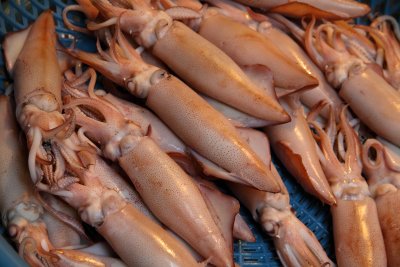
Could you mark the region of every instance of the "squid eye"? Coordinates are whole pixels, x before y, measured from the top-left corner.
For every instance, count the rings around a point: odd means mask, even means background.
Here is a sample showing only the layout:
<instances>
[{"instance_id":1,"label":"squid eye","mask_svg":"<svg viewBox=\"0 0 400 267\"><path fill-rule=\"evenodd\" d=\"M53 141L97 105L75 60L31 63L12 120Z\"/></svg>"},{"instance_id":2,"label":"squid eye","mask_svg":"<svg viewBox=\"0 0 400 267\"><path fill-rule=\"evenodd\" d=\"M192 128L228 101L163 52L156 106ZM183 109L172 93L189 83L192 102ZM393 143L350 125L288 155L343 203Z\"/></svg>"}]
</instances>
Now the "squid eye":
<instances>
[{"instance_id":1,"label":"squid eye","mask_svg":"<svg viewBox=\"0 0 400 267\"><path fill-rule=\"evenodd\" d=\"M267 220L264 224L263 223L265 231L271 236L276 237L274 236L278 236L279 232L279 224L276 222L271 220Z\"/></svg>"},{"instance_id":2,"label":"squid eye","mask_svg":"<svg viewBox=\"0 0 400 267\"><path fill-rule=\"evenodd\" d=\"M151 85L157 84L159 81L165 78L168 78L169 76L169 74L164 70L158 70L154 72L151 77L150 81Z\"/></svg>"},{"instance_id":3,"label":"squid eye","mask_svg":"<svg viewBox=\"0 0 400 267\"><path fill-rule=\"evenodd\" d=\"M16 225L13 224L9 226L8 229L8 233L11 238L13 238L13 239L18 237L20 230L19 232L19 227Z\"/></svg>"}]
</instances>

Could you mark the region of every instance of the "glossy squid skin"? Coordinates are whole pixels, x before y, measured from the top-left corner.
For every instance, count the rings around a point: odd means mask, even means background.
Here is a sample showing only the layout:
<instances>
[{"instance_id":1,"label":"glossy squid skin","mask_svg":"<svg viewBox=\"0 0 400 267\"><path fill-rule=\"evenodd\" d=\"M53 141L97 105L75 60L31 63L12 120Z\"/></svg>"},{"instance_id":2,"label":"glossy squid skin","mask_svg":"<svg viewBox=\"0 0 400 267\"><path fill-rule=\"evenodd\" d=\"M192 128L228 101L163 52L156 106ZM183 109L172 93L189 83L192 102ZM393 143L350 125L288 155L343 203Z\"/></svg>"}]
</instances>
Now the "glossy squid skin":
<instances>
[{"instance_id":1,"label":"glossy squid skin","mask_svg":"<svg viewBox=\"0 0 400 267\"><path fill-rule=\"evenodd\" d=\"M23 114L17 114L17 118L20 123L22 128L27 132L30 126L40 125L40 127L47 130L55 127L62 123L62 119L58 113L61 109L61 78L56 55L55 27L51 11L48 11L41 14L32 26L22 49L15 63L12 71L14 80L14 89L17 108L23 108L18 111ZM29 113L32 108L39 118L35 117L30 121ZM44 42L49 42L47 49L43 49Z\"/></svg>"},{"instance_id":2,"label":"glossy squid skin","mask_svg":"<svg viewBox=\"0 0 400 267\"><path fill-rule=\"evenodd\" d=\"M162 150L170 155L172 153L174 160L177 157L183 157L183 160L187 160L186 152L187 148L171 130L157 117L148 110L132 103L118 98L110 94L106 94L103 98L115 105L123 114L127 118L139 124L141 128L146 129L151 128L150 133L147 135L159 145ZM212 214L215 220L223 222L221 229L231 232L231 213L237 212L236 207L239 204L226 195L221 193L212 183L197 179L195 179L196 183L200 189L208 207L215 208L215 212ZM236 214L234 221L233 237L242 240L250 242L254 242L255 238L246 223L239 214ZM137 205L142 201L135 195L133 202ZM121 184L117 187L122 191L129 185ZM148 209L145 215L153 216ZM143 213L143 207L139 208ZM188 174L191 172L187 170Z\"/></svg>"},{"instance_id":3,"label":"glossy squid skin","mask_svg":"<svg viewBox=\"0 0 400 267\"><path fill-rule=\"evenodd\" d=\"M346 200L338 199L337 204L331 207L333 222L333 226L337 259L338 266L386 266L387 262L385 253L380 253L385 250L378 215L377 208L372 198L367 197L362 200Z\"/></svg>"},{"instance_id":4,"label":"glossy squid skin","mask_svg":"<svg viewBox=\"0 0 400 267\"><path fill-rule=\"evenodd\" d=\"M85 133L96 142L100 142L103 147L103 153L112 160L117 160L122 168L128 175L148 207L158 219L177 233L188 242L205 258L211 257L211 261L218 266L231 266L233 261L225 241L210 213L197 187L189 176L166 154L155 143L151 138L143 135L137 125L123 117L117 110L104 102L93 102L105 106L99 108L107 118L105 123L90 118L78 112L76 117L77 123L85 129ZM83 105L92 103L95 99L81 98L74 101ZM181 227L180 221L185 221L189 227ZM176 217L171 216L171 211L179 216L180 220L176 220ZM187 199L183 206L182 199ZM155 195L153 191L160 191Z\"/></svg>"},{"instance_id":5,"label":"glossy squid skin","mask_svg":"<svg viewBox=\"0 0 400 267\"><path fill-rule=\"evenodd\" d=\"M5 40L5 54L13 55L8 57L8 70L14 80L14 94L16 105L16 118L26 135L29 150L28 165L30 176L34 183L38 183L43 169L50 169L49 165L42 165L38 163L36 159L39 158L47 160L47 153L43 147L43 139L49 140L66 132L62 127L66 121L61 113L61 75L56 54L55 26L51 11L44 11L30 27L29 33L27 30L19 32L17 39L14 39L15 35L10 35L11 40L25 40L23 46L17 45L14 47ZM21 39L19 34L27 35Z\"/></svg>"},{"instance_id":6,"label":"glossy squid skin","mask_svg":"<svg viewBox=\"0 0 400 267\"><path fill-rule=\"evenodd\" d=\"M286 187L280 179L281 193L271 193L259 190L238 184L229 183L229 188L241 202L251 213L253 217L273 239L276 247L279 258L284 266L334 266L313 233L298 219L292 211L289 201L289 196ZM271 161L268 140L264 133L251 129L237 129L246 139L262 158L265 164ZM272 166L273 174L278 178L280 178L278 173L274 166Z\"/></svg>"},{"instance_id":7,"label":"glossy squid skin","mask_svg":"<svg viewBox=\"0 0 400 267\"><path fill-rule=\"evenodd\" d=\"M74 171L78 173L81 183L75 183L68 186L67 189L69 193L63 197L65 201L78 210L82 220L94 227L99 231L125 263L129 266L135 266L138 264L144 264L147 266L200 266L183 245L166 231L158 224L134 207L120 192L116 191L116 186L108 181L119 177L108 177L114 172L96 155L91 155L93 158L89 167L70 166ZM146 253L152 253L152 257L147 257ZM151 252L147 250L150 246ZM132 247L137 248L132 251ZM130 246L126 245L128 242Z\"/></svg>"},{"instance_id":8,"label":"glossy squid skin","mask_svg":"<svg viewBox=\"0 0 400 267\"><path fill-rule=\"evenodd\" d=\"M376 139L369 139L364 143L362 156L363 166L363 171L368 179L368 183L375 200L378 211L379 219L383 235L389 267L399 266L400 262L400 256L398 252L400 249L400 213L398 212L400 208L400 167L400 149L382 138Z\"/></svg>"},{"instance_id":9,"label":"glossy squid skin","mask_svg":"<svg viewBox=\"0 0 400 267\"><path fill-rule=\"evenodd\" d=\"M197 95L193 91L186 89L186 85L181 82L170 75L153 86L148 96L146 103L184 142L198 153L227 170L240 181L241 179L252 186L272 192L277 192L279 189L276 180L271 173L270 166L265 166L244 140L238 135L235 128L220 114L208 105ZM198 139L198 132L202 132L202 138ZM180 113L181 119L176 116ZM195 101L198 97L200 101Z\"/></svg>"},{"instance_id":10,"label":"glossy squid skin","mask_svg":"<svg viewBox=\"0 0 400 267\"><path fill-rule=\"evenodd\" d=\"M20 103L30 99L26 98L37 90L46 96L49 101L53 101L51 107L60 111L61 105L61 95L60 91L61 85L61 80L60 71L58 67L55 46L56 48L55 30L51 10L41 14L32 26L22 49L15 63L13 70L15 85L15 94L16 102ZM45 39L48 43L48 49L41 49ZM28 62L36 62L37 65L31 66ZM54 100L57 102L53 104Z\"/></svg>"},{"instance_id":11,"label":"glossy squid skin","mask_svg":"<svg viewBox=\"0 0 400 267\"><path fill-rule=\"evenodd\" d=\"M251 6L263 9L267 9L269 12L276 13L280 13L288 16L295 17L314 16L318 18L333 19L349 19L355 17L359 17L367 14L370 10L369 6L352 0L316 0L297 0L293 1L283 0L258 0L254 1L246 0L235 0L238 2Z\"/></svg>"},{"instance_id":12,"label":"glossy squid skin","mask_svg":"<svg viewBox=\"0 0 400 267\"><path fill-rule=\"evenodd\" d=\"M27 167L26 152L23 148L22 141L18 139L20 131L16 123L10 97L0 96L0 110L1 118L0 125L2 130L0 134L2 152L0 158L1 159L0 168L1 177L0 182L0 209L3 215L5 225L19 248L19 252L26 262L35 267L56 266L68 266L72 263L76 266L94 266L97 264L102 264L106 266L126 266L118 260L107 257L99 257L92 254L73 250L64 249L61 247L71 246L71 247L84 245L81 241L79 236L74 230L63 223L44 210L41 204L33 194L34 186L31 181Z\"/></svg>"},{"instance_id":13,"label":"glossy squid skin","mask_svg":"<svg viewBox=\"0 0 400 267\"><path fill-rule=\"evenodd\" d=\"M310 120L310 124L314 130L314 136L320 148L319 156L322 167L331 186L333 192L336 198L337 204L331 207L336 255L337 261L339 266L386 266L387 261L383 237L379 222L377 209L374 200L370 197L371 193L365 180L361 175L362 168L360 159L361 145L356 132L352 127L349 122L346 115L346 108L342 108L339 119L339 124L337 125L332 109L330 109L330 117L325 126L323 131L319 124ZM339 152L335 154L333 146L336 142ZM341 134L342 138L338 138Z\"/></svg>"},{"instance_id":14,"label":"glossy squid skin","mask_svg":"<svg viewBox=\"0 0 400 267\"><path fill-rule=\"evenodd\" d=\"M308 73L309 73L318 80L318 87L305 91L300 94L301 102L309 108L315 106L318 102L323 101L330 104L334 109L336 116L338 116L343 105L343 102L340 98L337 93L326 80L325 76L321 71L312 61L302 48L289 36L280 30L274 27L269 27L264 31L262 31L263 35L272 42L287 55L290 55L291 58ZM327 115L323 111L322 115Z\"/></svg>"},{"instance_id":15,"label":"glossy squid skin","mask_svg":"<svg viewBox=\"0 0 400 267\"><path fill-rule=\"evenodd\" d=\"M126 205L116 213L109 215L97 229L99 232L119 254L124 261L130 266L168 266L172 267L179 266L203 266L195 262L191 255L187 252L185 248L182 250L176 247L172 250L167 244L177 243L177 241L157 224L148 222L148 219L131 205ZM131 251L140 251L140 256L135 253ZM131 225L135 225L134 229Z\"/></svg>"},{"instance_id":16,"label":"glossy squid skin","mask_svg":"<svg viewBox=\"0 0 400 267\"><path fill-rule=\"evenodd\" d=\"M198 188L177 164L172 164L170 158L160 150L160 149L149 137L144 137L136 144L135 148L118 159L121 166L127 173L130 177L136 188L152 211L156 216L189 243L202 255L211 257L212 261L219 266L229 266L233 264L228 254L224 254L227 248L224 239L221 235L220 231L214 223L212 218ZM158 191L167 197L160 198L160 194L153 195ZM176 206L185 198L185 205ZM186 229L182 229L182 222L187 226L191 225ZM134 177L140 177L140 179L134 179ZM175 215L171 217L171 212ZM180 177L180 179L173 178Z\"/></svg>"},{"instance_id":17,"label":"glossy squid skin","mask_svg":"<svg viewBox=\"0 0 400 267\"><path fill-rule=\"evenodd\" d=\"M316 144L307 122L305 116L302 106L289 99L284 99L280 99L282 104L288 110L291 115L291 122L279 125L266 127L265 131L270 139L271 145L278 157L289 171L297 180L306 191L317 197L324 202L331 205L336 201L319 161L316 148Z\"/></svg>"},{"instance_id":18,"label":"glossy squid skin","mask_svg":"<svg viewBox=\"0 0 400 267\"><path fill-rule=\"evenodd\" d=\"M199 91L258 118L270 121L281 122L288 121L288 117L286 113L275 100L271 98L251 81L233 60L215 46L194 32L185 25L178 21L174 21L171 27L165 35L157 41L152 50L153 54L162 60L181 77L194 88ZM180 48L176 52L176 47Z\"/></svg>"},{"instance_id":19,"label":"glossy squid skin","mask_svg":"<svg viewBox=\"0 0 400 267\"><path fill-rule=\"evenodd\" d=\"M3 222L11 237L17 244L19 248L19 252L26 261L34 266L41 266L49 259L41 253L43 251L42 245L49 245L50 242L47 235L45 225L42 220L43 209L33 196L33 185L30 179L28 169L23 165L26 164L26 153L18 139L19 130L14 118L14 113L9 97L0 96L0 112L1 118L0 122L1 130L0 135L1 139L0 168L1 174L0 185L0 207L3 218ZM22 246L22 244L27 242L29 239L31 246ZM36 257L42 255L42 259Z\"/></svg>"},{"instance_id":20,"label":"glossy squid skin","mask_svg":"<svg viewBox=\"0 0 400 267\"><path fill-rule=\"evenodd\" d=\"M350 106L356 115L372 130L380 136L381 136L400 147L400 135L398 134L400 131L400 94L385 81L384 79L371 69L368 68L361 72L350 76L342 85L339 94Z\"/></svg>"},{"instance_id":21,"label":"glossy squid skin","mask_svg":"<svg viewBox=\"0 0 400 267\"><path fill-rule=\"evenodd\" d=\"M382 230L383 236L385 243L386 252L388 261L388 266L391 267L400 266L400 257L398 252L400 249L400 213L398 212L400 209L400 191L398 190L395 192L391 192L375 199L377 208L379 219Z\"/></svg>"},{"instance_id":22,"label":"glossy squid skin","mask_svg":"<svg viewBox=\"0 0 400 267\"><path fill-rule=\"evenodd\" d=\"M179 21L175 21L165 12L152 9L147 3L139 1L133 3L134 11L111 6L106 0L92 1L107 18L115 19L116 17L121 16L120 22L121 30L132 35L137 40L139 44L150 50L157 57L163 61L193 88L203 93L235 107L258 118L277 123L288 120L288 116L275 100L261 90L253 83L249 79L236 63L221 50Z\"/></svg>"},{"instance_id":23,"label":"glossy squid skin","mask_svg":"<svg viewBox=\"0 0 400 267\"><path fill-rule=\"evenodd\" d=\"M267 67L272 71L274 80L275 86L288 90L288 94L292 90L298 90L312 88L318 85L318 81L312 76L306 72L298 65L292 64L292 61L287 58L286 54L271 42L259 33L242 24L222 15L209 15L204 18L200 26L199 34L218 47L234 60L240 66L263 65ZM282 42L280 45L284 45Z\"/></svg>"}]
</instances>

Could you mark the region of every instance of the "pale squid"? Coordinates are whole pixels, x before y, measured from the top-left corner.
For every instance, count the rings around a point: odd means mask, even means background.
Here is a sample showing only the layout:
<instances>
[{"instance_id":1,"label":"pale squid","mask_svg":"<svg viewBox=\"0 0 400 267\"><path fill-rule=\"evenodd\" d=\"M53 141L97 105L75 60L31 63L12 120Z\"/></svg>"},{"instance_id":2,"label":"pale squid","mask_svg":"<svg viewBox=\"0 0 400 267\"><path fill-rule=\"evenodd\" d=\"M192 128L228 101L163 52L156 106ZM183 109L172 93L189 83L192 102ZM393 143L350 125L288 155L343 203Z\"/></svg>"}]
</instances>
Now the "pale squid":
<instances>
[{"instance_id":1,"label":"pale squid","mask_svg":"<svg viewBox=\"0 0 400 267\"><path fill-rule=\"evenodd\" d=\"M69 249L64 247L75 247L80 248L82 244L78 233L68 226L54 217L43 208L42 203L37 199L27 166L26 151L23 149L24 145L18 137L20 132L14 117L14 112L11 106L11 98L0 95L0 113L1 115L0 126L2 130L0 134L0 144L2 149L0 167L0 191L0 207L3 218L3 225L7 227L10 237L16 242L20 256L30 265L35 267L56 266L68 266L72 263L76 266L98 266L99 264L105 266L125 266L123 263L116 259L108 257L97 256L93 254Z\"/></svg>"},{"instance_id":2,"label":"pale squid","mask_svg":"<svg viewBox=\"0 0 400 267\"><path fill-rule=\"evenodd\" d=\"M154 142L158 144L163 151L167 153L184 168L186 172L193 176L199 176L201 175L191 162L190 158L187 154L189 151L185 144L184 145L164 123L148 110L132 103L116 97L112 94L97 90L96 93L99 97L112 104L119 110L126 119L133 121L138 124L140 128L147 129L147 134ZM232 213L237 213L235 201L233 201L227 196L219 192L215 187L211 187L209 183L195 179L196 183L206 201L208 207L211 209L209 203L216 201L216 210L213 214L213 218L217 220L228 218L227 221L234 219L234 226L233 237L249 241L254 241L254 237L248 227L239 214L228 219L230 215L229 210L233 210ZM77 97L88 97L90 90L86 91L72 88L69 84L76 86L86 83L85 72L81 77L77 77L75 80L71 80L65 83L65 91ZM120 183L118 191L127 191L128 185ZM130 201L137 205L140 201L137 196ZM148 216L150 211L143 210L143 207L137 207ZM229 221L227 224L228 231L232 232L232 226ZM128 196L133 196L134 192L129 191ZM86 72L91 72L91 68ZM221 206L226 208L218 208ZM109 176L116 176L114 174Z\"/></svg>"},{"instance_id":3,"label":"pale squid","mask_svg":"<svg viewBox=\"0 0 400 267\"><path fill-rule=\"evenodd\" d=\"M400 43L398 34L399 28L398 23L394 17L388 16L380 16L373 21L370 26L357 26L360 28L366 30L375 42L378 50L380 52L376 58L377 63L383 68L383 74L385 78L396 90L400 91ZM390 28L393 26L393 29Z\"/></svg>"},{"instance_id":4,"label":"pale squid","mask_svg":"<svg viewBox=\"0 0 400 267\"><path fill-rule=\"evenodd\" d=\"M126 88L134 95L146 99L146 105L160 117L163 122L167 125L199 156L228 171L229 174L219 178L246 184L260 189L275 192L280 190L271 174L270 167L264 165L255 153L250 149L248 145L237 133L235 129L224 116L219 113L197 94L181 81L165 71L144 62L117 28L117 43L112 43L113 49L119 49L118 57L112 60L114 54L112 49L109 56L103 51L101 56L71 49L68 53L97 69L110 79ZM85 101L86 105L95 102L87 100L76 100Z\"/></svg>"},{"instance_id":5,"label":"pale squid","mask_svg":"<svg viewBox=\"0 0 400 267\"><path fill-rule=\"evenodd\" d=\"M302 106L296 98L288 96L280 99L281 104L288 110L291 115L291 122L274 126L266 127L265 130L270 140L272 148L278 157L291 174L295 177L305 190L330 205L335 204L336 201L320 164L316 148L316 144L307 122L305 113Z\"/></svg>"},{"instance_id":6,"label":"pale squid","mask_svg":"<svg viewBox=\"0 0 400 267\"><path fill-rule=\"evenodd\" d=\"M33 266L43 266L51 260L47 253L50 243L42 217L44 211L42 207L34 197L33 185L26 167L26 154L18 139L19 130L14 119L14 112L12 109L10 99L1 95L0 100L1 127L2 131L0 132L2 153L0 154L1 160L0 164L1 174L1 191L0 198L1 212L3 216L3 224L7 229L10 236L17 244L20 256Z\"/></svg>"},{"instance_id":7,"label":"pale squid","mask_svg":"<svg viewBox=\"0 0 400 267\"><path fill-rule=\"evenodd\" d=\"M347 49L341 37L342 32L335 25L329 24L321 24L314 32L315 19L314 17L307 27L305 41L305 45L309 54L322 70L324 68L327 79L333 86L338 88L339 94L349 105L351 109L363 123L367 125L372 131L395 144L400 145L400 103L400 94L382 77L366 64L359 58L350 54ZM312 38L315 33L315 40Z\"/></svg>"},{"instance_id":8,"label":"pale squid","mask_svg":"<svg viewBox=\"0 0 400 267\"><path fill-rule=\"evenodd\" d=\"M100 182L99 177L110 175L107 169L97 167L101 159L96 155L96 151L86 140L80 141L78 136L74 134L75 124L67 138L50 138L53 160L49 161L41 159L38 161L42 167L43 174L34 172L50 179L43 179L37 188L61 196L65 201L78 210L81 219L95 228L109 243L126 264L131 265L166 266L200 266L182 244L158 225L149 219L125 200L118 192L105 186ZM54 44L54 23L50 12L44 12L32 27L25 44L14 66L14 70L23 69L20 73L14 72L15 89L17 104L22 112L16 115L26 115L27 109L31 108L38 112L38 106L54 112L49 115L55 114L62 123L64 119L59 110L61 106L54 95L61 97L61 74L58 67ZM18 118L24 127L29 129L30 124L26 124L24 119L32 119L27 122L38 123L33 118L23 116ZM33 141L36 146L41 145L41 139L36 136ZM52 165L54 160L57 164L54 168L47 169L44 167ZM29 95L29 92L39 91L37 95ZM32 177L35 183L42 177ZM48 88L53 94L42 91ZM40 134L43 129L35 128ZM39 60L40 68L35 67ZM32 156L36 156L36 150ZM28 96L24 94L27 90ZM33 102L36 106L29 104ZM39 111L39 116L43 114Z\"/></svg>"},{"instance_id":9,"label":"pale squid","mask_svg":"<svg viewBox=\"0 0 400 267\"><path fill-rule=\"evenodd\" d=\"M307 55L301 47L285 33L272 25L270 18L254 12L239 4L226 0L208 0L207 2L219 8L212 8L201 18L202 22L196 22L200 19L195 19L195 24L200 24L199 33L219 47L233 59L246 73L253 81L273 95L277 92L278 97L295 92L301 95L302 102L310 108L319 102L323 100L334 106L338 116L342 102L337 94L326 80L323 74ZM254 30L246 29L229 19L220 16L215 13L222 14ZM312 77L318 80L312 84Z\"/></svg>"},{"instance_id":10,"label":"pale squid","mask_svg":"<svg viewBox=\"0 0 400 267\"><path fill-rule=\"evenodd\" d=\"M379 219L383 234L388 262L389 267L400 266L400 256L398 252L400 251L400 205L400 149L383 140L369 139L363 145L362 159L363 163L363 170L367 179L371 193L375 200L377 206Z\"/></svg>"},{"instance_id":11,"label":"pale squid","mask_svg":"<svg viewBox=\"0 0 400 267\"><path fill-rule=\"evenodd\" d=\"M220 266L232 266L233 261L229 251L229 247L212 217L197 186L187 174L166 154L160 148L151 138L145 135L145 129L141 129L133 122L128 120L114 107L110 103L99 99L82 98L72 100L68 106L80 105L90 107L100 111L106 122L91 118L76 109L76 122L88 137L102 145L103 154L110 159L117 161L128 175L146 204L156 217L190 244L205 258L209 258L213 264ZM183 221L190 227L180 227ZM171 208L176 216L171 216ZM186 199L183 206L181 199ZM157 190L159 194L153 194Z\"/></svg>"},{"instance_id":12,"label":"pale squid","mask_svg":"<svg viewBox=\"0 0 400 267\"><path fill-rule=\"evenodd\" d=\"M200 266L183 244L159 225L136 208L124 197L122 192L116 191L112 183L106 182L117 178L114 172L95 154L83 149L75 151L71 148L73 144L65 142L57 144L64 157L69 168L78 178L79 182L69 184L63 190L62 198L79 212L81 219L95 228L107 241L115 251L128 266L142 265L147 266ZM80 143L77 136L73 135L68 141L75 142L75 146Z\"/></svg>"},{"instance_id":13,"label":"pale squid","mask_svg":"<svg viewBox=\"0 0 400 267\"><path fill-rule=\"evenodd\" d=\"M310 125L315 132L314 136L318 143L320 149L319 156L321 164L334 194L336 198L336 205L331 206L333 225L334 241L338 266L387 266L387 261L383 237L378 217L378 213L376 205L372 198L365 179L361 175L362 166L360 160L361 146L356 132L350 125L346 117L346 108L343 109L340 115L339 131L337 131L335 119L332 110L330 118L327 123L324 131L319 124L314 121L310 121ZM338 157L334 151L334 144L338 144Z\"/></svg>"},{"instance_id":14,"label":"pale squid","mask_svg":"<svg viewBox=\"0 0 400 267\"><path fill-rule=\"evenodd\" d=\"M263 79L266 74L270 71L272 72L275 85L281 89L281 94L288 94L294 91L309 89L317 86L318 82L315 78L286 56L286 52L281 50L272 42L268 39L264 38L263 35L232 19L222 15L230 12L222 9L221 13L215 9L208 9L202 17L201 21L197 20L198 33L223 51L230 57L246 72L248 68L258 68L259 75L259 79ZM260 87L270 91L275 89Z\"/></svg>"},{"instance_id":15,"label":"pale squid","mask_svg":"<svg viewBox=\"0 0 400 267\"><path fill-rule=\"evenodd\" d=\"M272 237L279 257L284 266L334 266L333 262L327 257L326 253L315 236L295 215L292 210L289 200L289 195L275 167L273 167L274 174L279 178L281 189L281 193L271 193L254 189L249 187L237 184L229 183L229 187L234 194L251 213L253 217L261 226L264 231ZM267 137L261 132L251 129L238 129L241 133L263 159L266 165L271 161L269 149L269 143Z\"/></svg>"},{"instance_id":16,"label":"pale squid","mask_svg":"<svg viewBox=\"0 0 400 267\"><path fill-rule=\"evenodd\" d=\"M52 152L51 146L43 146L44 142L50 143L49 140L66 138L70 135L74 128L73 119L73 114L65 115L61 114L61 74L56 55L56 43L55 28L51 11L46 11L40 15L27 34L23 47L11 47L6 45L5 54L15 54L12 56L7 56L8 61L9 71L14 80L14 94L16 102L16 116L19 123L26 135L29 149L28 165L31 177L35 184L40 184L42 175L49 179L54 179L48 176L54 164L49 164ZM56 180L61 178L63 170L58 168ZM21 49L18 54L18 50L14 51L15 48ZM47 47L43 46L47 43Z\"/></svg>"},{"instance_id":17,"label":"pale squid","mask_svg":"<svg viewBox=\"0 0 400 267\"><path fill-rule=\"evenodd\" d=\"M153 9L143 1L131 1L134 6L134 10L123 9L113 6L106 0L92 1L103 15L110 19L103 23L88 25L89 29L95 30L110 24L119 22L122 30L134 37L138 44L151 50L153 54L165 63L194 89L258 118L278 123L288 121L288 116L276 100L265 92L251 81L234 61L218 48L179 21L174 21L166 12Z\"/></svg>"},{"instance_id":18,"label":"pale squid","mask_svg":"<svg viewBox=\"0 0 400 267\"><path fill-rule=\"evenodd\" d=\"M254 7L266 10L271 13L279 13L287 16L294 17L314 16L318 18L331 19L348 19L365 15L370 12L370 7L367 5L354 0L317 0L319 1L311 0L272 0L274 1L266 0L251 1L249 0L236 0L237 2Z\"/></svg>"}]
</instances>

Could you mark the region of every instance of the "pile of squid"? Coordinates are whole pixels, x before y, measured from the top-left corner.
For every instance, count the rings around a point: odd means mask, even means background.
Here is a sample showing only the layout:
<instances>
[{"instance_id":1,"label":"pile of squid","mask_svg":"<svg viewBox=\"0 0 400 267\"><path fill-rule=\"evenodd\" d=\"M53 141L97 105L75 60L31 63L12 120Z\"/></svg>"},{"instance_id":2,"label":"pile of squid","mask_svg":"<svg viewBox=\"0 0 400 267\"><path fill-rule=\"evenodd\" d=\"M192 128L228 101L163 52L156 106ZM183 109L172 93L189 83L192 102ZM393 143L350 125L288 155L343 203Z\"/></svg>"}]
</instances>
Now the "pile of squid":
<instances>
[{"instance_id":1,"label":"pile of squid","mask_svg":"<svg viewBox=\"0 0 400 267\"><path fill-rule=\"evenodd\" d=\"M6 67L13 81L12 92L0 98L0 148L0 206L3 222L23 258L33 266L234 266L233 241L237 239L254 243L255 237L239 212L240 204L247 208L266 234L272 238L283 266L335 266L315 236L297 217L289 201L289 194L271 159L270 146L285 167L306 191L331 207L337 266L400 266L400 59L399 26L391 16L377 16L369 26L353 24L350 19L366 15L370 10L368 6L355 1L272 1L188 0L78 0L76 5L67 6L63 11L64 23L70 29L95 36L97 53L82 51L73 44L67 48L58 42L51 10L43 12L32 25L21 31L7 34L3 44ZM82 12L87 18L86 29L68 21L70 12Z\"/></svg>"}]
</instances>

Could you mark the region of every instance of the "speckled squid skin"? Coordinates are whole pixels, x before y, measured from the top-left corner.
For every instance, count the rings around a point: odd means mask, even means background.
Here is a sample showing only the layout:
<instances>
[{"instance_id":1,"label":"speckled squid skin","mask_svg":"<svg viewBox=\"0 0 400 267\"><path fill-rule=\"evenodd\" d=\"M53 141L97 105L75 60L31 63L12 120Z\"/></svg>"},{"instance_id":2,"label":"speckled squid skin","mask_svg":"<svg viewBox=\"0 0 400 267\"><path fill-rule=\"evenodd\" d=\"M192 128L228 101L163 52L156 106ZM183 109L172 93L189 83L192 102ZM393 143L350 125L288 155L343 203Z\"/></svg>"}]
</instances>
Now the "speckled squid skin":
<instances>
[{"instance_id":1,"label":"speckled squid skin","mask_svg":"<svg viewBox=\"0 0 400 267\"><path fill-rule=\"evenodd\" d=\"M41 94L43 99L48 102L40 103L47 112L61 109L61 77L56 54L56 44L55 27L51 11L46 11L40 15L31 28L24 45L16 61L12 71L14 80L15 96L17 105L29 100L34 95Z\"/></svg>"},{"instance_id":2,"label":"speckled squid skin","mask_svg":"<svg viewBox=\"0 0 400 267\"><path fill-rule=\"evenodd\" d=\"M158 39L152 50L153 54L162 60L192 87L205 94L221 101L258 118L270 121L283 122L289 120L288 116L278 102L269 96L254 84L249 79L234 61L219 49L186 26L180 22L174 21L172 25L162 38Z\"/></svg>"},{"instance_id":3,"label":"speckled squid skin","mask_svg":"<svg viewBox=\"0 0 400 267\"><path fill-rule=\"evenodd\" d=\"M177 247L172 248L170 245L178 242L160 226L154 223L143 223L148 219L130 205L126 205L121 210L106 217L102 225L97 228L99 232L110 244L118 253L121 258L126 262L128 266L169 266L167 267L204 266L196 262L189 252L185 248ZM136 253L132 253L132 251L141 251L140 256ZM136 226L132 229L132 223Z\"/></svg>"},{"instance_id":4,"label":"speckled squid skin","mask_svg":"<svg viewBox=\"0 0 400 267\"><path fill-rule=\"evenodd\" d=\"M266 166L252 150L242 137L238 135L235 128L230 123L230 122L217 112L192 90L188 90L186 85L173 76L170 75L151 87L147 100L146 105L150 107L185 143L197 152L241 179L248 184L257 188L271 192L277 192L280 190L276 180L271 173L270 166ZM202 138L199 138L199 132L202 132ZM180 114L181 119L178 119L176 114Z\"/></svg>"},{"instance_id":5,"label":"speckled squid skin","mask_svg":"<svg viewBox=\"0 0 400 267\"><path fill-rule=\"evenodd\" d=\"M315 64L301 47L288 35L282 31L272 26L261 32L263 36L272 42L287 55L291 57L292 59L308 73L315 77L318 81L318 86L310 90L306 90L299 95L302 103L311 108L321 101L324 101L328 103L334 108L336 117L338 116L343 105L343 101L339 97L337 92L330 86L321 70ZM326 116L327 112L323 112L322 115Z\"/></svg>"},{"instance_id":6,"label":"speckled squid skin","mask_svg":"<svg viewBox=\"0 0 400 267\"><path fill-rule=\"evenodd\" d=\"M387 266L387 262L383 238L378 218L377 209L374 200L368 197L361 200L346 200L338 199L337 204L331 207L336 254L338 266L354 267L359 266L363 266L367 267L371 266Z\"/></svg>"},{"instance_id":7,"label":"speckled squid skin","mask_svg":"<svg viewBox=\"0 0 400 267\"><path fill-rule=\"evenodd\" d=\"M380 136L381 136L400 147L400 94L381 77L372 70L368 68L361 72L350 76L342 85L339 94L350 106L352 110L368 127Z\"/></svg>"},{"instance_id":8,"label":"speckled squid skin","mask_svg":"<svg viewBox=\"0 0 400 267\"><path fill-rule=\"evenodd\" d=\"M119 163L131 179L144 201L155 215L171 229L176 232L206 258L211 257L211 262L218 266L233 266L233 260L222 234L215 223L197 186L192 180L170 157L163 153L159 147L148 137L143 137L134 148L119 158ZM155 195L154 192L160 192Z\"/></svg>"},{"instance_id":9,"label":"speckled squid skin","mask_svg":"<svg viewBox=\"0 0 400 267\"><path fill-rule=\"evenodd\" d=\"M242 24L222 15L210 15L203 19L199 30L199 34L222 50L236 62L239 66L254 65L260 64L267 67L272 71L275 85L281 88L291 90L296 90L308 88L312 88L318 85L318 80L303 70L300 66L295 64L271 42L259 33Z\"/></svg>"},{"instance_id":10,"label":"speckled squid skin","mask_svg":"<svg viewBox=\"0 0 400 267\"><path fill-rule=\"evenodd\" d=\"M382 231L385 242L385 245L388 263L387 267L393 267L400 266L400 211L400 192L399 190L395 192L391 192L384 195L380 196L375 199Z\"/></svg>"}]
</instances>

